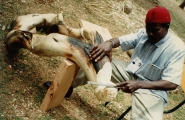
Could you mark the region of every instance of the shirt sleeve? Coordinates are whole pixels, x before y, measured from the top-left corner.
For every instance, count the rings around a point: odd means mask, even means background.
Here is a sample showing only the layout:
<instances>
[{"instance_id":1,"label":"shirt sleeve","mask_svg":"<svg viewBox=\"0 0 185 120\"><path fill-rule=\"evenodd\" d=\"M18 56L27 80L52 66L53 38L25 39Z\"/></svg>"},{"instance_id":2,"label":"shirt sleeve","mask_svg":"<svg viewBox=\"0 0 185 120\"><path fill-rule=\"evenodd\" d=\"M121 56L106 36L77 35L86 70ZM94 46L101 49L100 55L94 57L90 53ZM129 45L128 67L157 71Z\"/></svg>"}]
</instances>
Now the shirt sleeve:
<instances>
[{"instance_id":1,"label":"shirt sleeve","mask_svg":"<svg viewBox=\"0 0 185 120\"><path fill-rule=\"evenodd\" d=\"M175 52L175 53L170 55L171 60L170 58L169 62L170 61L167 66L167 68L165 68L162 74L162 80L166 80L176 84L179 85L180 85L181 75L182 74L184 61L185 51L180 51L182 52Z\"/></svg>"},{"instance_id":2,"label":"shirt sleeve","mask_svg":"<svg viewBox=\"0 0 185 120\"><path fill-rule=\"evenodd\" d=\"M139 30L138 33L134 33L127 35L126 35L119 37L120 45L122 49L122 51L125 51L135 48L135 47L139 41L142 36L147 32L144 31L147 31L143 28Z\"/></svg>"}]
</instances>

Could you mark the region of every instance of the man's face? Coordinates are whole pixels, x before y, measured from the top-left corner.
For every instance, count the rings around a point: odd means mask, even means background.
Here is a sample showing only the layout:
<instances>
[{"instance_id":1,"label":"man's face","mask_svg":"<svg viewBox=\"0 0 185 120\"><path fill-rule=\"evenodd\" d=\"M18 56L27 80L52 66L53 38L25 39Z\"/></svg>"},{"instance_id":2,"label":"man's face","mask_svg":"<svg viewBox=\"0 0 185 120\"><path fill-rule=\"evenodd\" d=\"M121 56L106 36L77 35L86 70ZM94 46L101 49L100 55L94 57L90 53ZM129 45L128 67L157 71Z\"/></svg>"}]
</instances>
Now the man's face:
<instances>
[{"instance_id":1,"label":"man's face","mask_svg":"<svg viewBox=\"0 0 185 120\"><path fill-rule=\"evenodd\" d=\"M146 23L146 30L149 40L154 44L158 42L163 38L164 38L167 33L167 29L166 28L161 26L161 24L153 23Z\"/></svg>"}]
</instances>

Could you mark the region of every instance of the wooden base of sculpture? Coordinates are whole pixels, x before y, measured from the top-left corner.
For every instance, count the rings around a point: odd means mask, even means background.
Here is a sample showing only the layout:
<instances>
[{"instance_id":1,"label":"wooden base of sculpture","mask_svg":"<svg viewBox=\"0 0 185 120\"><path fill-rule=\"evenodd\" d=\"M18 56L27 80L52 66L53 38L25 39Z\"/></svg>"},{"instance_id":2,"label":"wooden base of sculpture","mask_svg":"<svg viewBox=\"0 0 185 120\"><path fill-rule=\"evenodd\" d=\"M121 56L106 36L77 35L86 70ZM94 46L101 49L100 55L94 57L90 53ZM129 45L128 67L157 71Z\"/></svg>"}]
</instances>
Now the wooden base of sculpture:
<instances>
[{"instance_id":1,"label":"wooden base of sculpture","mask_svg":"<svg viewBox=\"0 0 185 120\"><path fill-rule=\"evenodd\" d=\"M78 72L79 68L79 66L75 65L77 64L71 61L72 60L65 59L60 65L57 73L51 85L46 94L40 107L43 112L44 112L55 107L59 106L61 104L62 100L67 92L74 78Z\"/></svg>"}]
</instances>

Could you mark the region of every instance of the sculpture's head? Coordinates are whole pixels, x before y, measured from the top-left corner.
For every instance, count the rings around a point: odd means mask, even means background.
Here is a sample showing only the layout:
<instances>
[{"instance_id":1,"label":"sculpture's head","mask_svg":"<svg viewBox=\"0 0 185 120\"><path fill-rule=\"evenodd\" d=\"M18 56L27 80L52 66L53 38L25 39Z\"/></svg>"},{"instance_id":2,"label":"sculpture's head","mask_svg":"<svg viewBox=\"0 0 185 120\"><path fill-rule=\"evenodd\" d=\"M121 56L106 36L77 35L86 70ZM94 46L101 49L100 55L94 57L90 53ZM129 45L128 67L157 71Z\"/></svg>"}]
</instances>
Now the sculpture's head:
<instances>
[{"instance_id":1,"label":"sculpture's head","mask_svg":"<svg viewBox=\"0 0 185 120\"><path fill-rule=\"evenodd\" d=\"M8 49L13 50L17 50L23 48L28 49L32 48L31 47L32 33L25 31L17 30L14 30L10 31L7 35L6 42L6 46L7 44Z\"/></svg>"}]
</instances>

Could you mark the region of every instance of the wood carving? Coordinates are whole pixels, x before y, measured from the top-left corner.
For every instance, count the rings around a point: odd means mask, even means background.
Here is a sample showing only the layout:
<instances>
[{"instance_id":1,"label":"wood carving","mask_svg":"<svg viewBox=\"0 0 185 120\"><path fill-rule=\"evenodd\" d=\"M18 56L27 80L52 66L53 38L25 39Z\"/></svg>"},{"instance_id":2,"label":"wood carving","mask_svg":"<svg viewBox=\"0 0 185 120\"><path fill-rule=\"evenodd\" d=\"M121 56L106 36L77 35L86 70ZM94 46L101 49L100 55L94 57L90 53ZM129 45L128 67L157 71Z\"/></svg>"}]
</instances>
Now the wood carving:
<instances>
[{"instance_id":1,"label":"wood carving","mask_svg":"<svg viewBox=\"0 0 185 120\"><path fill-rule=\"evenodd\" d=\"M44 18L44 21L40 20L41 19L45 16L44 14L40 14L41 18L37 13L37 19L31 15L20 16L22 17L21 21L17 21L20 19L15 19L17 20L14 28L8 33L7 38L7 47L12 50L15 50L23 48L26 49L35 54L41 56L53 57L58 56L65 57L75 62L84 72L88 79L88 80L93 81L104 83L115 84L110 81L112 72L112 67L110 63L109 58L106 56L101 60L98 62L94 62L89 60L90 49L92 48L92 44L99 44L104 41L103 40L100 34L94 30L93 30L89 28L80 28L78 29L69 27L64 25L62 19L57 19L55 23L59 23L57 24L53 24L53 20L50 20L50 18ZM110 101L116 97L117 93L117 89L115 88L108 88L104 86L94 86L95 92L96 97L100 100L105 101ZM46 25L51 25L48 31L49 31L53 32L52 28L58 28L53 31L58 33L43 34L45 35L43 35L29 32L32 28L43 25L43 21L45 26ZM30 19L29 20L33 18L34 23L39 23L34 25L32 24L27 24L24 20L23 18L28 19ZM16 27L18 26L25 26L23 27ZM60 18L62 18L61 15Z\"/></svg>"}]
</instances>

